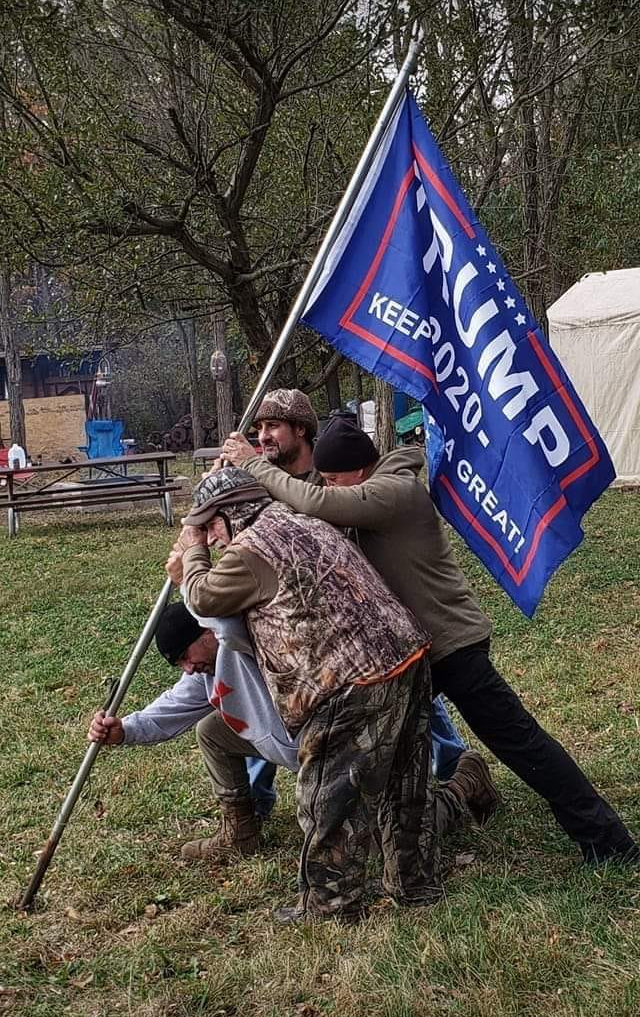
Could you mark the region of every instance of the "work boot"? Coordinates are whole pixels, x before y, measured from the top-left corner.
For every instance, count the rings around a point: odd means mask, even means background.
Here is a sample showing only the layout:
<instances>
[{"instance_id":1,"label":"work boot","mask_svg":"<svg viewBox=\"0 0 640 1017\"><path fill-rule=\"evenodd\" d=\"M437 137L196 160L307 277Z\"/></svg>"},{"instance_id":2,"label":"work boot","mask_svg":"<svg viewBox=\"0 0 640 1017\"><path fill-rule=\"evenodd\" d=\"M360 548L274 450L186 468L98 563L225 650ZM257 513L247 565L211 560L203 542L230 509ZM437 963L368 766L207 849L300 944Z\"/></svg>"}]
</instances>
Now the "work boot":
<instances>
[{"instance_id":1,"label":"work boot","mask_svg":"<svg viewBox=\"0 0 640 1017\"><path fill-rule=\"evenodd\" d=\"M186 860L224 860L234 856L247 856L257 853L261 846L261 831L262 821L256 816L252 799L235 801L219 802L221 821L219 829L214 836L185 843L181 850L181 857Z\"/></svg>"},{"instance_id":2,"label":"work boot","mask_svg":"<svg viewBox=\"0 0 640 1017\"><path fill-rule=\"evenodd\" d=\"M279 908L273 912L273 918L278 924L289 925L305 925L325 921L335 921L341 924L349 925L356 924L365 916L364 908L330 911L325 912L319 911L307 911L298 904L294 906Z\"/></svg>"},{"instance_id":3,"label":"work boot","mask_svg":"<svg viewBox=\"0 0 640 1017\"><path fill-rule=\"evenodd\" d=\"M460 756L453 777L445 784L469 810L477 824L481 826L485 824L497 809L501 801L498 791L491 779L488 767L482 756L475 750L464 750Z\"/></svg>"}]
</instances>

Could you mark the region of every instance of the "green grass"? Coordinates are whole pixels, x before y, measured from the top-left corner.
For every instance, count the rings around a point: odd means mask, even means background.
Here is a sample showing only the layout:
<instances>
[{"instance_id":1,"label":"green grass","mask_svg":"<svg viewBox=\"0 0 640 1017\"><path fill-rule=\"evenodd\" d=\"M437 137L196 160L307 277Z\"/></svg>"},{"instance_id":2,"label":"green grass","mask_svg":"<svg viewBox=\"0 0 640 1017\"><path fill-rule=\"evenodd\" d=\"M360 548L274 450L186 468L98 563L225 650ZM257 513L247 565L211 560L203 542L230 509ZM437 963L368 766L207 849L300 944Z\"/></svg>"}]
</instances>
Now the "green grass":
<instances>
[{"instance_id":1,"label":"green grass","mask_svg":"<svg viewBox=\"0 0 640 1017\"><path fill-rule=\"evenodd\" d=\"M31 914L18 913L8 904L27 884L40 849L84 753L87 722L122 667L164 580L162 565L173 538L155 512L86 516L25 516L19 539L10 542L0 533L0 639L3 664L0 795L2 906L0 914L0 1012L30 1016L106 1017L121 1013L138 1017L286 1017L424 1017L638 1017L640 1013L640 875L613 867L595 872L581 868L577 851L555 824L547 808L507 770L491 762L505 805L488 831L467 827L445 849L451 866L445 900L430 910L400 911L382 900L360 927L279 928L272 923L271 908L293 900L299 837L293 811L293 780L279 774L280 802L269 828L266 855L224 868L188 867L179 861L179 845L204 828L216 813L192 735L153 749L103 751L71 820ZM497 664L538 717L570 749L634 830L640 831L638 693L640 499L637 493L609 492L588 515L585 544L556 575L533 623L522 617L469 554L460 555L495 626L494 655ZM153 649L144 660L126 703L129 710L141 706L171 681L172 673ZM476 855L471 865L455 866L460 853Z\"/></svg>"}]
</instances>

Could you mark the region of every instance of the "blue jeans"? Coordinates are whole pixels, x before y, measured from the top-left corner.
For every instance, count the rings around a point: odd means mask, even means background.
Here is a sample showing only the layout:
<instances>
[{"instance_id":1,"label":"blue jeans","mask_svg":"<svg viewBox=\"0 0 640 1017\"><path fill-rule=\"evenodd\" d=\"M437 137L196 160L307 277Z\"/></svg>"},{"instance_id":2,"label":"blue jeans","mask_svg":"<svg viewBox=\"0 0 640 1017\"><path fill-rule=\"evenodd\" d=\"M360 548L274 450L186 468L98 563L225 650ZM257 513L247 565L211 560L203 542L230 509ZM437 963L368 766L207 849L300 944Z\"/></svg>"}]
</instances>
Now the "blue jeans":
<instances>
[{"instance_id":1,"label":"blue jeans","mask_svg":"<svg viewBox=\"0 0 640 1017\"><path fill-rule=\"evenodd\" d=\"M431 719L432 731L432 763L433 771L438 780L445 781L451 778L457 765L461 752L468 748L450 718L441 696L437 696L432 703Z\"/></svg>"},{"instance_id":2,"label":"blue jeans","mask_svg":"<svg viewBox=\"0 0 640 1017\"><path fill-rule=\"evenodd\" d=\"M246 762L256 814L265 820L272 811L277 797L274 785L274 781L277 768L275 764L261 758L251 757L246 757Z\"/></svg>"},{"instance_id":3,"label":"blue jeans","mask_svg":"<svg viewBox=\"0 0 640 1017\"><path fill-rule=\"evenodd\" d=\"M434 773L439 780L446 780L451 777L456 767L461 752L467 747L451 720L440 696L433 701L431 714L433 755L432 764ZM268 817L274 806L277 797L274 784L276 765L260 758L246 757L246 763L257 815L264 819Z\"/></svg>"}]
</instances>

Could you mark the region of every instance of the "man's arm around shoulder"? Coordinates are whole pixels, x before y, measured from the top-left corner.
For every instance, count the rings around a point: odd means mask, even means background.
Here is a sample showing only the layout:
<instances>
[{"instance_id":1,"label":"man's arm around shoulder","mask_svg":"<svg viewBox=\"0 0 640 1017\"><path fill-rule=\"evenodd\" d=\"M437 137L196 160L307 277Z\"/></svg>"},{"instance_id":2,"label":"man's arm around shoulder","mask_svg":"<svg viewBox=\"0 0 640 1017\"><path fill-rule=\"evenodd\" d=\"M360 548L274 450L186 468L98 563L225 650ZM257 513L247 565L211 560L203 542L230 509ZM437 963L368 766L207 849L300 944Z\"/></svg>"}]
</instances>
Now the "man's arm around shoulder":
<instances>
[{"instance_id":1,"label":"man's arm around shoulder","mask_svg":"<svg viewBox=\"0 0 640 1017\"><path fill-rule=\"evenodd\" d=\"M272 497L287 504L297 511L323 520L339 527L359 527L372 530L386 530L392 528L396 520L401 487L395 478L373 476L361 484L350 487L322 487L296 479L266 461L260 456L254 456L244 461L243 468L261 482Z\"/></svg>"}]
</instances>

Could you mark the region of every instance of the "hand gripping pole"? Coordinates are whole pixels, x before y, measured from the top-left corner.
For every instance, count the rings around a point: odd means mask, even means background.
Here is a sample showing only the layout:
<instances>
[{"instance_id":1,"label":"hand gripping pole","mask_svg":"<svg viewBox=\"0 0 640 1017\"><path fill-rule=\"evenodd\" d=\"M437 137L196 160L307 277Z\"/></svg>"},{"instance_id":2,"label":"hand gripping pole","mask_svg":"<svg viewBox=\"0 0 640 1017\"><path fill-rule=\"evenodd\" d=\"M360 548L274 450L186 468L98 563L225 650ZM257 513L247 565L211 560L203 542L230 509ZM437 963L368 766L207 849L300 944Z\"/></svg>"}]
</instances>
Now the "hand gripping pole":
<instances>
[{"instance_id":1,"label":"hand gripping pole","mask_svg":"<svg viewBox=\"0 0 640 1017\"><path fill-rule=\"evenodd\" d=\"M23 910L28 908L39 888L96 758L102 746L98 743L92 743L87 750L81 765L56 819L53 829L42 850L35 870L28 886L17 905L18 909ZM114 686L104 708L108 717L115 716L142 659L153 637L158 621L168 602L173 586L171 580L167 580L148 618L118 682Z\"/></svg>"}]
</instances>

